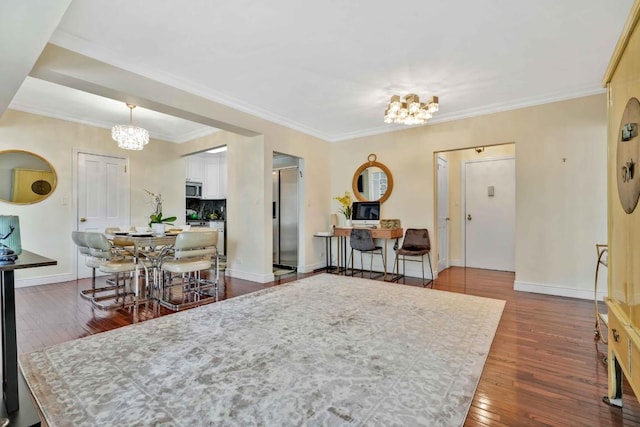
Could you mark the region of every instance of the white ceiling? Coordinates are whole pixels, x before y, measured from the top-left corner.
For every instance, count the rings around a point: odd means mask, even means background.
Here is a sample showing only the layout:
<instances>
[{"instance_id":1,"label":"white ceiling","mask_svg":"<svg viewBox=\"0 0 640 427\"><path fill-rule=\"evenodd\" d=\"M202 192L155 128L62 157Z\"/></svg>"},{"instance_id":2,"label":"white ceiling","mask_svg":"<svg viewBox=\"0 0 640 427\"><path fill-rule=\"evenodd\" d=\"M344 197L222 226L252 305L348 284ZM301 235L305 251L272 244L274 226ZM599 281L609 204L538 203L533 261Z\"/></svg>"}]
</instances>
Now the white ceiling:
<instances>
[{"instance_id":1,"label":"white ceiling","mask_svg":"<svg viewBox=\"0 0 640 427\"><path fill-rule=\"evenodd\" d=\"M50 19L59 22L49 39L50 43L205 98L330 141L397 130L401 125L386 125L381 120L390 95L416 93L423 99L435 94L440 97L440 110L430 123L460 118L603 92L600 82L634 0L546 0L526 1L486 0L408 0L394 3L379 1L342 1L308 2L281 0L271 2L192 0L188 2L147 0L73 0L61 20L53 11ZM128 121L128 111L123 103L23 75L23 83L8 107L106 127ZM139 108L134 111L134 123L149 129L152 136L179 143L212 131L211 127ZM42 22L24 23L22 32L41 31ZM17 36L0 33L3 39ZM17 5L23 0L9 0Z\"/></svg>"}]
</instances>

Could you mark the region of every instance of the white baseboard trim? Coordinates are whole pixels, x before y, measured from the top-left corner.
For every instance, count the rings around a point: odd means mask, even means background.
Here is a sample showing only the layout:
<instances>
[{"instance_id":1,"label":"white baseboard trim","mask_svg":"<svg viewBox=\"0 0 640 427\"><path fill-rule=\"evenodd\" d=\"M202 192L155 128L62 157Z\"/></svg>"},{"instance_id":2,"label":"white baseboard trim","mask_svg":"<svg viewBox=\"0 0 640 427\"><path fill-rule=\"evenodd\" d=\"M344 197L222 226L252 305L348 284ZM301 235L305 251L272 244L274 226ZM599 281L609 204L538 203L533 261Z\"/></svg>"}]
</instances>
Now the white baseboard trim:
<instances>
[{"instance_id":1,"label":"white baseboard trim","mask_svg":"<svg viewBox=\"0 0 640 427\"><path fill-rule=\"evenodd\" d=\"M310 273L316 271L314 270L324 269L326 265L324 259L323 261L304 266L298 266L297 271L300 273Z\"/></svg>"},{"instance_id":2,"label":"white baseboard trim","mask_svg":"<svg viewBox=\"0 0 640 427\"><path fill-rule=\"evenodd\" d=\"M73 274L56 274L58 275L53 275L33 277L21 279L15 279L15 288L21 288L35 286L46 285L48 284L64 282L76 280L76 276Z\"/></svg>"},{"instance_id":3,"label":"white baseboard trim","mask_svg":"<svg viewBox=\"0 0 640 427\"><path fill-rule=\"evenodd\" d=\"M557 286L527 282L518 281L514 281L514 290L519 291L536 293L557 296L567 297L590 300L594 300L594 290L580 289ZM598 300L601 300L607 296L607 292L597 292Z\"/></svg>"},{"instance_id":4,"label":"white baseboard trim","mask_svg":"<svg viewBox=\"0 0 640 427\"><path fill-rule=\"evenodd\" d=\"M232 278L237 278L241 279L255 282L260 283L265 283L269 282L274 281L275 277L273 273L267 274L262 274L250 273L231 269L227 268L226 275Z\"/></svg>"},{"instance_id":5,"label":"white baseboard trim","mask_svg":"<svg viewBox=\"0 0 640 427\"><path fill-rule=\"evenodd\" d=\"M464 261L459 259L453 259L449 261L450 266L455 267L465 267Z\"/></svg>"}]
</instances>

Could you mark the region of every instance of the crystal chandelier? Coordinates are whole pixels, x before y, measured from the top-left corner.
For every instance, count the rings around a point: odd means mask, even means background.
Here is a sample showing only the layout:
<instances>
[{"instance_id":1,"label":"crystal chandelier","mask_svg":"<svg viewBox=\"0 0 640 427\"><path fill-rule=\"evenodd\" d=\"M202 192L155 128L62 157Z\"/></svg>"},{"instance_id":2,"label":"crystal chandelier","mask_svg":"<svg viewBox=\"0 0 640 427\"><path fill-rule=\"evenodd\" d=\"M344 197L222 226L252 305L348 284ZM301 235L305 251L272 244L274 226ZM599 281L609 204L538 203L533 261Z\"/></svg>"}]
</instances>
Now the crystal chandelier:
<instances>
[{"instance_id":1,"label":"crystal chandelier","mask_svg":"<svg viewBox=\"0 0 640 427\"><path fill-rule=\"evenodd\" d=\"M132 125L132 110L137 106L128 103L126 104L130 111L130 125L115 125L112 129L112 139L118 143L118 147L129 150L142 150L144 146L149 143L149 134L146 129L135 126Z\"/></svg>"},{"instance_id":2,"label":"crystal chandelier","mask_svg":"<svg viewBox=\"0 0 640 427\"><path fill-rule=\"evenodd\" d=\"M418 95L414 94L408 94L401 99L397 94L392 96L385 112L384 119L384 123L399 123L407 125L416 125L423 124L432 117L433 114L439 110L438 96L431 97L428 102L424 103L420 102Z\"/></svg>"}]
</instances>

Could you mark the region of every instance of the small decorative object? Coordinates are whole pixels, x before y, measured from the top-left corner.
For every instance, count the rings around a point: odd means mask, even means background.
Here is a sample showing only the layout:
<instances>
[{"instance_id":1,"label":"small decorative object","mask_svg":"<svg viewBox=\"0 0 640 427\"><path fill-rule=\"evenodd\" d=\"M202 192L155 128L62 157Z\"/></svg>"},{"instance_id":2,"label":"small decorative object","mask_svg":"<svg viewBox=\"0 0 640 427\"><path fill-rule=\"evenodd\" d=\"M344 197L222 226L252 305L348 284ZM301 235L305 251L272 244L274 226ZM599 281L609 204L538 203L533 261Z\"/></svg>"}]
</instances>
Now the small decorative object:
<instances>
[{"instance_id":1,"label":"small decorative object","mask_svg":"<svg viewBox=\"0 0 640 427\"><path fill-rule=\"evenodd\" d=\"M636 98L632 97L628 101L622 116L618 133L618 138L616 158L617 174L616 172L618 196L623 209L627 214L631 214L635 209L638 204L640 197L640 180L637 173L637 163L640 158L640 139L638 136L638 123L640 123L640 101Z\"/></svg>"},{"instance_id":2,"label":"small decorative object","mask_svg":"<svg viewBox=\"0 0 640 427\"><path fill-rule=\"evenodd\" d=\"M6 265L13 264L18 257L18 255L22 252L21 247L20 237L19 216L0 216L0 241L4 242L0 244L0 265Z\"/></svg>"},{"instance_id":3,"label":"small decorative object","mask_svg":"<svg viewBox=\"0 0 640 427\"><path fill-rule=\"evenodd\" d=\"M351 192L345 191L344 196L340 197L334 197L335 200L338 200L341 205L340 212L345 216L346 220L346 226L349 227L351 226L352 206L352 201Z\"/></svg>"},{"instance_id":4,"label":"small decorative object","mask_svg":"<svg viewBox=\"0 0 640 427\"><path fill-rule=\"evenodd\" d=\"M9 235L5 236L3 243L13 250L16 255L20 255L22 251L21 244L19 217L14 215L0 215L0 237L5 234L9 233L11 226L15 230Z\"/></svg>"},{"instance_id":5,"label":"small decorative object","mask_svg":"<svg viewBox=\"0 0 640 427\"><path fill-rule=\"evenodd\" d=\"M380 222L380 228L385 229L391 229L400 228L401 224L399 219L381 219Z\"/></svg>"},{"instance_id":6,"label":"small decorative object","mask_svg":"<svg viewBox=\"0 0 640 427\"><path fill-rule=\"evenodd\" d=\"M149 191L145 189L145 190L152 198L152 202L155 206L154 213L150 214L149 227L152 227L152 224L163 224L162 228L162 232L164 232L164 223L171 225L176 221L177 217L174 216L170 217L163 218L162 213L162 197L160 193L156 194Z\"/></svg>"}]
</instances>

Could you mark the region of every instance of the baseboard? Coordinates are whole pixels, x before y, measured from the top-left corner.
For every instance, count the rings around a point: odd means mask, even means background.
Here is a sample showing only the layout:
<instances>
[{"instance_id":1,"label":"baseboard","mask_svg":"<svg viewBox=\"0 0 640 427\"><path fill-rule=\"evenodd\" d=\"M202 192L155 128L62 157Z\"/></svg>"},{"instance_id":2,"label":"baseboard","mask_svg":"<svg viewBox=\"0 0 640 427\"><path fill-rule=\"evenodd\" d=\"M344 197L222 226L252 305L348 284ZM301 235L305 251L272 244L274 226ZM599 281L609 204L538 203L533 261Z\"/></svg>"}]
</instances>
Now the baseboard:
<instances>
[{"instance_id":1,"label":"baseboard","mask_svg":"<svg viewBox=\"0 0 640 427\"><path fill-rule=\"evenodd\" d=\"M260 283L265 283L269 282L274 281L275 277L272 273L266 274L262 274L250 273L231 269L227 268L226 275L232 278L236 278L255 282Z\"/></svg>"},{"instance_id":2,"label":"baseboard","mask_svg":"<svg viewBox=\"0 0 640 427\"><path fill-rule=\"evenodd\" d=\"M450 266L455 267L465 267L465 264L463 260L457 259L453 260L453 259L449 261Z\"/></svg>"},{"instance_id":3,"label":"baseboard","mask_svg":"<svg viewBox=\"0 0 640 427\"><path fill-rule=\"evenodd\" d=\"M325 261L320 261L322 262L319 262L304 266L298 266L297 271L300 273L310 273L320 269L324 269L326 265Z\"/></svg>"},{"instance_id":4,"label":"baseboard","mask_svg":"<svg viewBox=\"0 0 640 427\"><path fill-rule=\"evenodd\" d=\"M21 279L15 279L15 288L19 288L51 284L76 280L76 276L73 274L59 274L55 275L49 275L45 276L33 277Z\"/></svg>"},{"instance_id":5,"label":"baseboard","mask_svg":"<svg viewBox=\"0 0 640 427\"><path fill-rule=\"evenodd\" d=\"M519 291L558 296L575 298L579 299L594 300L594 290L570 288L528 282L514 281L514 290ZM597 294L599 300L601 300L607 296L607 292L599 291Z\"/></svg>"}]
</instances>

